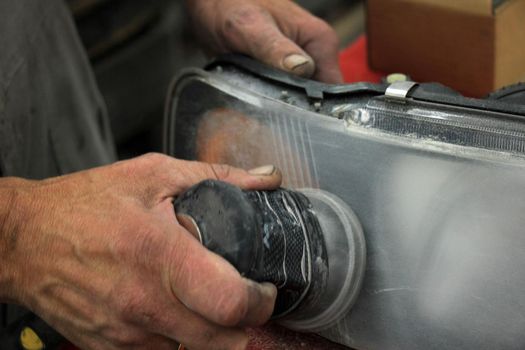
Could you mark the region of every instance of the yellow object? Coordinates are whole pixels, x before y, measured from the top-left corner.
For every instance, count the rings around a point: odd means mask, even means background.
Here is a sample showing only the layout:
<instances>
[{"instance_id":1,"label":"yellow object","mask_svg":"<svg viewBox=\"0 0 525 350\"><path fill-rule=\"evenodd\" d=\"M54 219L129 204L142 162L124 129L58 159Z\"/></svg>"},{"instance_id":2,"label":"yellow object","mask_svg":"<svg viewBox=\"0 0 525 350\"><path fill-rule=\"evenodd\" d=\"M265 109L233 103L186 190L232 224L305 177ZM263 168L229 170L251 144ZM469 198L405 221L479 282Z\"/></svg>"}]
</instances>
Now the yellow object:
<instances>
[{"instance_id":1,"label":"yellow object","mask_svg":"<svg viewBox=\"0 0 525 350\"><path fill-rule=\"evenodd\" d=\"M391 84L395 82L401 82L408 81L409 79L407 75L400 73L391 73L393 74L389 74L386 78L386 82L389 84Z\"/></svg>"},{"instance_id":2,"label":"yellow object","mask_svg":"<svg viewBox=\"0 0 525 350\"><path fill-rule=\"evenodd\" d=\"M30 327L25 327L20 334L20 342L22 346L25 350L42 350L46 347L40 338L33 329L29 328Z\"/></svg>"}]
</instances>

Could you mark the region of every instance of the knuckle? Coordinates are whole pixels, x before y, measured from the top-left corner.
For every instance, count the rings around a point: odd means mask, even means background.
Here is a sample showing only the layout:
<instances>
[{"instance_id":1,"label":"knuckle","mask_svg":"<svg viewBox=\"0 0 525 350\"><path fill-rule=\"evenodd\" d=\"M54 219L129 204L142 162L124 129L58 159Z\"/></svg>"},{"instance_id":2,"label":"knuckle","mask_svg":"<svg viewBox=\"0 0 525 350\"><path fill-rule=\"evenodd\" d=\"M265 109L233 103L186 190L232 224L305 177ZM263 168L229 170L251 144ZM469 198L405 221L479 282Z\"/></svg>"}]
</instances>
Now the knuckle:
<instances>
[{"instance_id":1,"label":"knuckle","mask_svg":"<svg viewBox=\"0 0 525 350\"><path fill-rule=\"evenodd\" d=\"M126 225L126 229L121 231L121 234L111 242L112 250L117 258L133 263L138 263L140 267L142 262L147 262L161 255L164 243L164 239L163 235L159 234L159 228L151 223L147 223L144 219L131 219Z\"/></svg>"},{"instance_id":2,"label":"knuckle","mask_svg":"<svg viewBox=\"0 0 525 350\"><path fill-rule=\"evenodd\" d=\"M316 30L314 31L326 31L332 28L330 26L327 22L320 18L318 17L312 16L307 19L308 23L311 27L312 28Z\"/></svg>"},{"instance_id":3,"label":"knuckle","mask_svg":"<svg viewBox=\"0 0 525 350\"><path fill-rule=\"evenodd\" d=\"M141 165L147 167L151 167L153 168L161 165L165 163L169 158L167 155L160 153L151 152L143 155L135 159L141 164Z\"/></svg>"},{"instance_id":4,"label":"knuckle","mask_svg":"<svg viewBox=\"0 0 525 350\"><path fill-rule=\"evenodd\" d=\"M229 165L221 164L211 164L209 165L212 175L218 180L223 180L229 178L232 169Z\"/></svg>"},{"instance_id":5,"label":"knuckle","mask_svg":"<svg viewBox=\"0 0 525 350\"><path fill-rule=\"evenodd\" d=\"M310 22L306 28L312 28L312 32L315 33L317 37L322 38L330 43L338 43L339 41L338 37L335 31L328 23L321 19L314 16L309 22Z\"/></svg>"},{"instance_id":6,"label":"knuckle","mask_svg":"<svg viewBox=\"0 0 525 350\"><path fill-rule=\"evenodd\" d=\"M148 165L153 165L151 166L162 164L168 160L169 158L168 156L160 153L150 152L138 158Z\"/></svg>"},{"instance_id":7,"label":"knuckle","mask_svg":"<svg viewBox=\"0 0 525 350\"><path fill-rule=\"evenodd\" d=\"M127 178L141 177L154 175L157 169L165 163L171 157L158 153L148 153L138 157L127 160L117 162L110 166Z\"/></svg>"},{"instance_id":8,"label":"knuckle","mask_svg":"<svg viewBox=\"0 0 525 350\"><path fill-rule=\"evenodd\" d=\"M236 31L240 27L252 24L256 18L260 15L260 10L252 6L244 5L246 6L241 6L229 12L226 16L224 22L224 31L227 32Z\"/></svg>"},{"instance_id":9,"label":"knuckle","mask_svg":"<svg viewBox=\"0 0 525 350\"><path fill-rule=\"evenodd\" d=\"M154 152L150 152L141 156L140 158L151 161L160 161L166 157L166 156L160 153Z\"/></svg>"},{"instance_id":10,"label":"knuckle","mask_svg":"<svg viewBox=\"0 0 525 350\"><path fill-rule=\"evenodd\" d=\"M117 307L119 319L126 324L136 325L139 328L149 328L153 326L158 326L162 318L162 311L156 303L152 302L153 296L146 293L144 291L141 287L137 287L131 292L119 297L121 300L117 302L118 306ZM134 341L141 338L133 338Z\"/></svg>"},{"instance_id":11,"label":"knuckle","mask_svg":"<svg viewBox=\"0 0 525 350\"><path fill-rule=\"evenodd\" d=\"M225 293L223 298L220 301L218 305L219 307L219 313L218 311L219 318L218 322L222 325L227 326L235 326L243 321L248 312L248 304L249 298L248 293L246 289L243 289L239 292L231 292Z\"/></svg>"}]
</instances>

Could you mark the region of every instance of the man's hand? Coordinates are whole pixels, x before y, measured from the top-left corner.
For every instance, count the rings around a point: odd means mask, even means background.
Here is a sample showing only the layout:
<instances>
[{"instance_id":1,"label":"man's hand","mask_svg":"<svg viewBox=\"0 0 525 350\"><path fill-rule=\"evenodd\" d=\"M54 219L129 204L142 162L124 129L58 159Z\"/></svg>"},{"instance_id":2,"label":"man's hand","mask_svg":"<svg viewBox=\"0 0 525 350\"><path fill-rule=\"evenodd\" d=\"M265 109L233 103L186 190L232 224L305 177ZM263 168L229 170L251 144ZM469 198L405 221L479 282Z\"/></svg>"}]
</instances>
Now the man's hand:
<instances>
[{"instance_id":1,"label":"man's hand","mask_svg":"<svg viewBox=\"0 0 525 350\"><path fill-rule=\"evenodd\" d=\"M219 179L248 189L266 189L280 186L280 173L273 167L264 167L251 173L232 167L177 160L163 155L151 154L136 159L66 176L40 181L1 179L0 193L10 193L11 212L1 223L0 259L1 263L0 299L15 301L28 307L82 349L174 349L177 340L191 349L244 349L248 341L242 327L264 324L272 313L277 290L273 285L256 283L245 279L225 260L207 250L177 222L172 205L172 198L199 181L210 178Z\"/></svg>"},{"instance_id":2,"label":"man's hand","mask_svg":"<svg viewBox=\"0 0 525 350\"><path fill-rule=\"evenodd\" d=\"M186 0L187 6L190 11L195 30L202 40L213 53L237 52L251 56L277 68L305 77L311 77L329 83L342 83L342 77L338 63L338 39L332 28L325 22L309 13L291 1L287 0Z\"/></svg>"}]
</instances>

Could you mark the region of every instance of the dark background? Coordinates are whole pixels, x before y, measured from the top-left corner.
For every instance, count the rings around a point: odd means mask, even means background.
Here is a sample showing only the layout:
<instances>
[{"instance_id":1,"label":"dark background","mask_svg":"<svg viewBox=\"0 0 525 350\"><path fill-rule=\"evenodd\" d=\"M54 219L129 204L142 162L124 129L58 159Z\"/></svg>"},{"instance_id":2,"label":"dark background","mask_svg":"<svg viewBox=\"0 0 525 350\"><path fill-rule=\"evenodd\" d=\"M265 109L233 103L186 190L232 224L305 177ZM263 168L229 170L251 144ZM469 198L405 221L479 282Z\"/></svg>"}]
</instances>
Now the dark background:
<instances>
[{"instance_id":1,"label":"dark background","mask_svg":"<svg viewBox=\"0 0 525 350\"><path fill-rule=\"evenodd\" d=\"M164 102L169 83L180 69L190 66L202 66L208 60L201 52L193 35L191 27L183 8L183 0L151 0L147 1L125 0L67 0L74 15L80 35L92 63L100 89L108 107L113 132L116 140L120 158L127 158L151 151L162 151L162 121ZM364 30L364 7L361 1L353 0L300 0L296 2L332 24L341 38L342 46L346 45Z\"/></svg>"}]
</instances>

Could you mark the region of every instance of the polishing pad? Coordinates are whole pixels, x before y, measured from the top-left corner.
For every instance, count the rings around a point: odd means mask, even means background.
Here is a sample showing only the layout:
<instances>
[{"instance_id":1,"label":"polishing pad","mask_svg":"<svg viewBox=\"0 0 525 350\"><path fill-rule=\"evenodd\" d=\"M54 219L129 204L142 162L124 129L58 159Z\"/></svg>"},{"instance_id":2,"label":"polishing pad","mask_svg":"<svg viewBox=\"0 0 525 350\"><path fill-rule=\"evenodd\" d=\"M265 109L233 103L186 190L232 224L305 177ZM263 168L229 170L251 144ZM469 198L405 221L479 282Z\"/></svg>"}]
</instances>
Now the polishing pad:
<instances>
[{"instance_id":1,"label":"polishing pad","mask_svg":"<svg viewBox=\"0 0 525 350\"><path fill-rule=\"evenodd\" d=\"M348 206L335 196L322 190L306 189L299 191L280 189L269 191L244 191L230 184L213 180L207 180L196 185L177 198L174 204L179 222L184 226L209 249L229 261L243 276L259 282L270 282L276 285L278 292L272 317L291 329L309 331L327 328L348 312L356 298L360 288L365 264L365 245L362 230L356 216Z\"/></svg>"}]
</instances>

